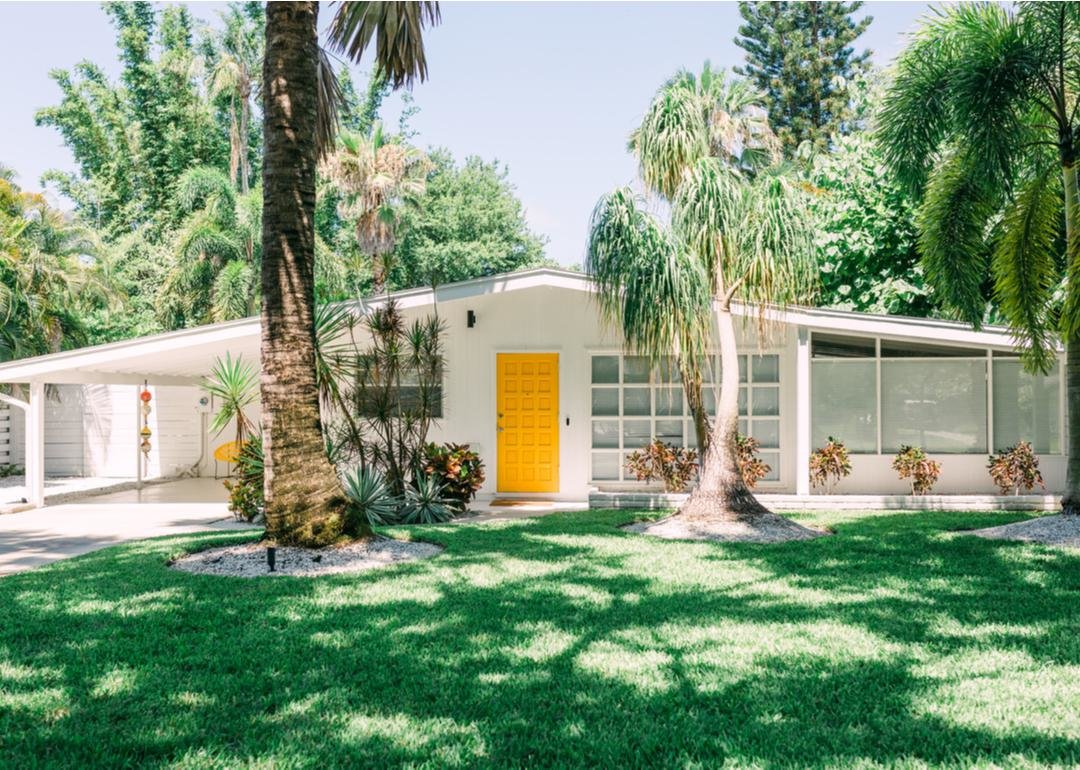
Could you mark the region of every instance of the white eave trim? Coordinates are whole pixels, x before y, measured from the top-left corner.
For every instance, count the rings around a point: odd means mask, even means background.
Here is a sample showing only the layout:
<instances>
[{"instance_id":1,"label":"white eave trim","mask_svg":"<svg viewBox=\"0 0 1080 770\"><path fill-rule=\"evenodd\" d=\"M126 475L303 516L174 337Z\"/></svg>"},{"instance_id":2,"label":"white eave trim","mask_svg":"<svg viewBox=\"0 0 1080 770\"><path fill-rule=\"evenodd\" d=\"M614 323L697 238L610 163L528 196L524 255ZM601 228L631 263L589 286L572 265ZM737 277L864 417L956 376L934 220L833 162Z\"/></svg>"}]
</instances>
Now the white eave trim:
<instances>
[{"instance_id":1,"label":"white eave trim","mask_svg":"<svg viewBox=\"0 0 1080 770\"><path fill-rule=\"evenodd\" d=\"M138 357L147 375L154 375L154 357L207 344L261 337L260 317L252 317L26 359L0 364L0 383L16 383L36 381L71 382L126 380L135 376L125 371L110 371L110 365L122 361L129 365L133 357ZM950 345L1011 349L1015 346L1015 338L1005 329L990 326L976 332L964 323L931 319L873 315L848 311L796 307L765 311L770 320L798 327L856 335L914 340ZM412 308L494 294L536 288L552 288L594 293L595 287L588 274L550 267L540 267L429 288L403 290L382 297L365 299L360 307L376 307L392 299L403 308ZM733 309L737 315L750 317L755 313L737 305ZM181 384L184 378L162 375L159 380ZM58 373L66 373L68 379L59 378Z\"/></svg>"}]
</instances>

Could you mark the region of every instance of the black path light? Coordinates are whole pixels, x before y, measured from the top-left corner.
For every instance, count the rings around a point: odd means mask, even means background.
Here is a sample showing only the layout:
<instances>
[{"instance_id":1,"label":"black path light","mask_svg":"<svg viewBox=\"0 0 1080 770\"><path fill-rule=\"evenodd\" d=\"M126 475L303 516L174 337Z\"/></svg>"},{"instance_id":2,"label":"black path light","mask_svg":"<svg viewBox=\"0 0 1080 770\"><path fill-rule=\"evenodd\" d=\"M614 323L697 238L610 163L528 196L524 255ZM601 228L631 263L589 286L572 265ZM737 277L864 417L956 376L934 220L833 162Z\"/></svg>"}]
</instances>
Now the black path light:
<instances>
[{"instance_id":1,"label":"black path light","mask_svg":"<svg viewBox=\"0 0 1080 770\"><path fill-rule=\"evenodd\" d=\"M275 572L276 560L276 547L272 546L268 546L266 549L266 555L269 572Z\"/></svg>"}]
</instances>

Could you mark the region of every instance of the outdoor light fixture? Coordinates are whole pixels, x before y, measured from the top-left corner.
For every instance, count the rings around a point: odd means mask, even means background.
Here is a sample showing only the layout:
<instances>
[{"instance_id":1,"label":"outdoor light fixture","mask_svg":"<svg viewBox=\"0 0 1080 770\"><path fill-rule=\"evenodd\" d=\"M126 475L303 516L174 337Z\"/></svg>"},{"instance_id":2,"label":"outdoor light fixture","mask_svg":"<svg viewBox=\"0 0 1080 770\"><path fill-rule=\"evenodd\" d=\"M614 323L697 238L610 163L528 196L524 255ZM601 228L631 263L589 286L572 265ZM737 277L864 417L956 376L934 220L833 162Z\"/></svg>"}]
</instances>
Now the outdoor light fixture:
<instances>
[{"instance_id":1,"label":"outdoor light fixture","mask_svg":"<svg viewBox=\"0 0 1080 770\"><path fill-rule=\"evenodd\" d=\"M467 328L474 328L476 321L476 313L471 309L467 311Z\"/></svg>"},{"instance_id":2,"label":"outdoor light fixture","mask_svg":"<svg viewBox=\"0 0 1080 770\"><path fill-rule=\"evenodd\" d=\"M276 548L271 546L266 548L266 554L267 558L268 568L270 572L274 572L276 563Z\"/></svg>"}]
</instances>

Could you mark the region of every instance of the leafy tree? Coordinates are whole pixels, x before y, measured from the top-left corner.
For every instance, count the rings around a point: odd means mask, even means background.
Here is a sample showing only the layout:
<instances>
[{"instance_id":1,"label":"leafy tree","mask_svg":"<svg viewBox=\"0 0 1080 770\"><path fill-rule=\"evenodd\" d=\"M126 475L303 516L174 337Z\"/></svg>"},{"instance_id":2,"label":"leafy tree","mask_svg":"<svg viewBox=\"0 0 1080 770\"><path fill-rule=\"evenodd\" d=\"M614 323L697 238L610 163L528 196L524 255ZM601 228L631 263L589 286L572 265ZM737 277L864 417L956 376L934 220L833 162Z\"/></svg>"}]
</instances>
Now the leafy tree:
<instances>
[{"instance_id":1,"label":"leafy tree","mask_svg":"<svg viewBox=\"0 0 1080 770\"><path fill-rule=\"evenodd\" d=\"M256 2L232 3L222 17L224 29L220 36L220 50L212 50L212 73L209 84L211 96L225 96L229 118L229 179L237 182L240 192L247 193L252 182L251 160L258 148L252 146L251 122L254 81L261 66L265 17L262 5Z\"/></svg>"},{"instance_id":2,"label":"leafy tree","mask_svg":"<svg viewBox=\"0 0 1080 770\"><path fill-rule=\"evenodd\" d=\"M42 195L23 192L12 182L13 174L0 174L0 361L59 351L85 344L87 334L81 317L89 301L111 301L107 287L88 260L97 248L96 238L83 227L71 224L63 213L49 206Z\"/></svg>"},{"instance_id":3,"label":"leafy tree","mask_svg":"<svg viewBox=\"0 0 1080 770\"><path fill-rule=\"evenodd\" d=\"M544 239L529 231L522 205L515 195L505 167L471 156L459 167L447 150L435 150L429 155L431 166L424 191L414 206L403 209L400 221L401 236L395 250L391 284L399 288L452 282L510 271L544 262Z\"/></svg>"},{"instance_id":4,"label":"leafy tree","mask_svg":"<svg viewBox=\"0 0 1080 770\"><path fill-rule=\"evenodd\" d=\"M867 69L870 53L868 49L856 55L851 45L872 22L871 16L855 22L851 15L862 6L862 2L815 2L739 2L739 8L743 21L734 43L746 51L746 66L735 70L738 74L746 76L765 96L770 122L790 156L805 140L820 149L826 148L832 137L846 132L849 115L849 96L846 83Z\"/></svg>"},{"instance_id":5,"label":"leafy tree","mask_svg":"<svg viewBox=\"0 0 1080 770\"><path fill-rule=\"evenodd\" d=\"M1031 369L1046 371L1056 361L1055 342L1059 335L1066 347L1066 388L1068 395L1069 445L1066 487L1062 503L1064 513L1080 514L1080 206L1076 166L1080 147L1080 3L1022 3L1014 9L991 4L954 6L927 20L897 62L896 75L881 111L880 145L886 159L898 177L923 199L919 211L919 241L927 277L949 310L978 327L987 306L986 285L1019 342L1023 359Z\"/></svg>"},{"instance_id":6,"label":"leafy tree","mask_svg":"<svg viewBox=\"0 0 1080 770\"><path fill-rule=\"evenodd\" d=\"M234 191L232 181L223 173L213 168L199 167L186 171L177 182L176 203L185 217L172 235L172 265L161 286L158 303L158 313L164 328L175 328L250 316L254 311L258 256L255 240L260 228L258 204L259 191L239 196Z\"/></svg>"},{"instance_id":7,"label":"leafy tree","mask_svg":"<svg viewBox=\"0 0 1080 770\"><path fill-rule=\"evenodd\" d=\"M857 122L867 127L835 137L829 151L813 152L807 167L807 180L812 187L811 206L815 221L815 240L821 283L818 299L820 305L864 312L924 316L938 311L931 289L927 286L918 257L914 199L890 171L872 135L872 114L881 101L877 81L860 78L852 83Z\"/></svg>"},{"instance_id":8,"label":"leafy tree","mask_svg":"<svg viewBox=\"0 0 1080 770\"><path fill-rule=\"evenodd\" d=\"M760 522L768 513L748 489L738 465L738 364L732 303L738 301L762 313L766 307L806 299L814 286L815 271L801 187L769 150L774 146L752 90L706 67L700 78L682 71L659 90L632 140L644 184L670 205L671 227L666 227L625 187L602 198L592 218L587 264L597 283L602 312L620 327L629 346L656 362L674 351L699 434L707 424L701 398L702 354L712 346L713 306L721 361L720 396L697 487L679 514L707 520L737 516Z\"/></svg>"}]
</instances>

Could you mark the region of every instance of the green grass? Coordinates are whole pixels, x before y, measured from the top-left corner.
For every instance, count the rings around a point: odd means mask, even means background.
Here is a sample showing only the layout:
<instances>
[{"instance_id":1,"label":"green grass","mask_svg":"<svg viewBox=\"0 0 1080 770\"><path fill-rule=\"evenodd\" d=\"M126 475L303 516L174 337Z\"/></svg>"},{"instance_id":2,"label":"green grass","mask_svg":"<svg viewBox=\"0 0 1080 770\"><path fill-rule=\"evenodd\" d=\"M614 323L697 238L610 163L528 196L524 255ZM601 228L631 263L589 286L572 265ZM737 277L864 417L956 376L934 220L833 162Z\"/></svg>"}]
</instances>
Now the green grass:
<instances>
[{"instance_id":1,"label":"green grass","mask_svg":"<svg viewBox=\"0 0 1080 770\"><path fill-rule=\"evenodd\" d=\"M836 537L772 546L665 541L619 532L625 511L557 515L496 525L415 528L410 535L446 545L442 556L366 575L248 581L175 573L164 562L178 552L237 541L237 534L192 536L122 546L0 580L0 768L123 766L242 767L425 766L775 767L1074 766L1080 763L1080 553L958 536L948 531L1022 519L1016 514L901 513L807 514L801 521L834 527Z\"/></svg>"}]
</instances>

